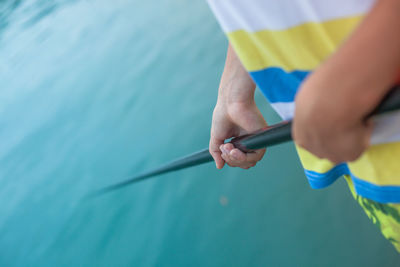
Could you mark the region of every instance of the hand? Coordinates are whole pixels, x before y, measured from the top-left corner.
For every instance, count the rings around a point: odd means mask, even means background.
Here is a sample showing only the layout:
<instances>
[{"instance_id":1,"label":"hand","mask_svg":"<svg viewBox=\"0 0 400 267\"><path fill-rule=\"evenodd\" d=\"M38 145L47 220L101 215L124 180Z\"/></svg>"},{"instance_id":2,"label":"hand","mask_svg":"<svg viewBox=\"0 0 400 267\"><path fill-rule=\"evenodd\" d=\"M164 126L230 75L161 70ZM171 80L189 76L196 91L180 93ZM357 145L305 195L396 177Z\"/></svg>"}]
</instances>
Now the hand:
<instances>
[{"instance_id":1,"label":"hand","mask_svg":"<svg viewBox=\"0 0 400 267\"><path fill-rule=\"evenodd\" d=\"M325 86L317 85L315 77L311 77L301 88L296 98L296 106L292 131L293 137L296 143L316 156L320 158L324 158L336 164L343 162L355 161L368 147L372 131L372 123L365 120L363 113L357 112L352 112L346 107L349 105L355 105L356 101L346 100L335 94L335 82L330 86L325 84Z\"/></svg>"},{"instance_id":2,"label":"hand","mask_svg":"<svg viewBox=\"0 0 400 267\"><path fill-rule=\"evenodd\" d=\"M216 167L221 170L226 162L229 166L247 169L255 165L264 155L265 149L258 150L248 153L244 153L230 144L224 144L224 140L230 138L250 133L265 127L267 125L254 100L254 93L256 86L251 78L240 62L231 46L229 46L224 70L220 84L218 98L213 114L209 150L216 163Z\"/></svg>"},{"instance_id":3,"label":"hand","mask_svg":"<svg viewBox=\"0 0 400 267\"><path fill-rule=\"evenodd\" d=\"M379 0L352 34L348 37L337 51L330 56L323 64L316 69L304 83L296 98L296 107L293 125L293 136L296 143L320 158L325 158L335 163L353 161L359 157L368 146L372 130L372 123L365 120L365 116L371 112L379 103L391 87L398 74L400 63L400 35L394 30L400 27L398 16L400 9L400 1L392 0Z\"/></svg>"},{"instance_id":4,"label":"hand","mask_svg":"<svg viewBox=\"0 0 400 267\"><path fill-rule=\"evenodd\" d=\"M239 167L245 169L255 166L258 161L261 160L265 153L265 149L257 150L253 152L245 153L236 148L231 143L224 144L224 140L230 138L250 133L265 127L267 125L262 115L254 103L250 105L245 105L237 103L226 106L218 102L214 110L211 131L210 145L209 146L210 152L216 163L216 167L219 169L223 168L225 163L232 167Z\"/></svg>"}]
</instances>

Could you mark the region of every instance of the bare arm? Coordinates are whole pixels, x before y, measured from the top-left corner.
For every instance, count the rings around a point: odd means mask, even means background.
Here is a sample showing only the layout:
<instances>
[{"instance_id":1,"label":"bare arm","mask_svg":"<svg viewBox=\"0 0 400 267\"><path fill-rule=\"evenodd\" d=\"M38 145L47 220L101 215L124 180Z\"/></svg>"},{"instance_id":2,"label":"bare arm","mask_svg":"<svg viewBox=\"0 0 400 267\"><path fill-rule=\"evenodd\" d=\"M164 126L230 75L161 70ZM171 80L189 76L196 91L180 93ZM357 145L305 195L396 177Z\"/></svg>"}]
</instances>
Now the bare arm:
<instances>
[{"instance_id":1,"label":"bare arm","mask_svg":"<svg viewBox=\"0 0 400 267\"><path fill-rule=\"evenodd\" d=\"M296 98L296 107L293 131L294 138L297 143L319 157L328 159L335 163L356 160L368 146L372 127L371 123L364 121L364 117L377 105L391 87L400 68L400 21L399 17L400 11L400 0L379 0L375 6L356 30L337 52L335 53L310 76L303 84Z\"/></svg>"},{"instance_id":2,"label":"bare arm","mask_svg":"<svg viewBox=\"0 0 400 267\"><path fill-rule=\"evenodd\" d=\"M211 133L209 149L216 163L217 168L221 169L226 162L229 166L245 168L246 169L253 166L263 157L265 150L259 150L253 153L244 153L234 147L230 144L223 145L225 139L255 131L266 126L266 123L256 105L254 99L255 85L251 78L240 62L231 46L228 47L225 66L220 83L217 102L214 110L211 129Z\"/></svg>"}]
</instances>

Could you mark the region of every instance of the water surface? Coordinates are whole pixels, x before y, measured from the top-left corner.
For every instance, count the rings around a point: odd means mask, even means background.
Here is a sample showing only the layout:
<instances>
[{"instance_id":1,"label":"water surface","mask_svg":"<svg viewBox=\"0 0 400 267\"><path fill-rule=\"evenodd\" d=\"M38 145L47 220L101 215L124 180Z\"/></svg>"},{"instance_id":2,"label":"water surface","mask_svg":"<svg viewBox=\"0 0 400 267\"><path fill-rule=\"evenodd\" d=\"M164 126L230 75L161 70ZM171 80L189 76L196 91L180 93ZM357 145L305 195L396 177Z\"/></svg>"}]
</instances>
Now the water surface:
<instances>
[{"instance_id":1,"label":"water surface","mask_svg":"<svg viewBox=\"0 0 400 267\"><path fill-rule=\"evenodd\" d=\"M342 180L324 191L310 190L291 143L269 149L268 156L253 169L246 171L230 168L219 171L211 164L159 177L91 201L81 201L82 197L94 190L170 160L207 146L211 116L217 93L218 80L223 66L227 42L206 4L200 0L119 1L20 0L22 1L0 1L0 266L277 266L392 266L399 259L391 245L384 239L353 200ZM259 92L256 97L262 111L271 123L279 121Z\"/></svg>"}]
</instances>

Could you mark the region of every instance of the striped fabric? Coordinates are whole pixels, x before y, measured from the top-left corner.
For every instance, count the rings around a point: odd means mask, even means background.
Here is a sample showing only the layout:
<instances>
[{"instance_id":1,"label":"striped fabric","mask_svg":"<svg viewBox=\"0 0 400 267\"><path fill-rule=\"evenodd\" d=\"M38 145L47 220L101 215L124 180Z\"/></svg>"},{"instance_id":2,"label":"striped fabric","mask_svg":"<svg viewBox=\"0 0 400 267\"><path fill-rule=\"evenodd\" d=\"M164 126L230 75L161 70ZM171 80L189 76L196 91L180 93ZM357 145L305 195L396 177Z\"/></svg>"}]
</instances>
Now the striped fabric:
<instances>
[{"instance_id":1,"label":"striped fabric","mask_svg":"<svg viewBox=\"0 0 400 267\"><path fill-rule=\"evenodd\" d=\"M241 61L272 106L283 119L292 119L294 111L294 99L299 86L308 74L337 49L337 48L360 22L365 13L369 11L374 4L374 0L208 0L210 6ZM297 148L302 163L311 186L315 188L322 188L329 185L342 175L349 175L352 179L356 190L359 195L384 203L400 203L400 128L400 112L394 112L375 119L376 125L371 141L373 145L355 162L341 164L336 166L327 160L321 160L301 148Z\"/></svg>"}]
</instances>

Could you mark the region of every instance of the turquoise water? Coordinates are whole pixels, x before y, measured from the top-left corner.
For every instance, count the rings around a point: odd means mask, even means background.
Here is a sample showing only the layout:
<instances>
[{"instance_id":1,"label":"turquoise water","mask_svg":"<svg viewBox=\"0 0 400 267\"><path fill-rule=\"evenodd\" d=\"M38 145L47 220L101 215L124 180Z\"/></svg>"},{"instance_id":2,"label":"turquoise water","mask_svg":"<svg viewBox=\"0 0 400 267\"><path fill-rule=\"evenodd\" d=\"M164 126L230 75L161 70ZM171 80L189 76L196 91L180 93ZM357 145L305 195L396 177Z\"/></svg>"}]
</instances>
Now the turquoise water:
<instances>
[{"instance_id":1,"label":"turquoise water","mask_svg":"<svg viewBox=\"0 0 400 267\"><path fill-rule=\"evenodd\" d=\"M90 201L81 201L82 197L95 190L175 158L207 146L211 116L227 43L205 2L200 0L116 1L60 1L26 0L24 1L0 1L0 266L354 266L392 266L400 260L395 251L372 224L353 200L343 180L322 191L311 190L304 177L292 144L269 149L268 156L253 169L247 171L230 168L218 171L210 164L159 177ZM259 92L256 97L262 111L271 123L279 121Z\"/></svg>"}]
</instances>

